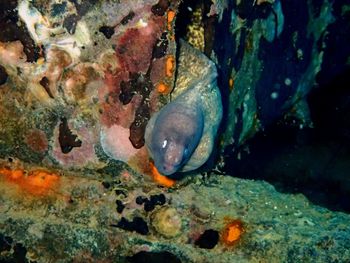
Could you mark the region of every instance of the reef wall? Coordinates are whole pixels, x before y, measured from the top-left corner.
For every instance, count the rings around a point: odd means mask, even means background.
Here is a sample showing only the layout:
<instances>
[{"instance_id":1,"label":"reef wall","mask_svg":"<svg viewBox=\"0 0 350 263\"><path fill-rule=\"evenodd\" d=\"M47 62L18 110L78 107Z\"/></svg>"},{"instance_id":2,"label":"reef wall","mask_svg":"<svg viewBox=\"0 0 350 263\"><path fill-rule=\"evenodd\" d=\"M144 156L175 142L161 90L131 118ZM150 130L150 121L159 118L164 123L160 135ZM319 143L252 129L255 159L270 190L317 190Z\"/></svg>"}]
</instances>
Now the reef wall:
<instances>
[{"instance_id":1,"label":"reef wall","mask_svg":"<svg viewBox=\"0 0 350 263\"><path fill-rule=\"evenodd\" d=\"M18 1L5 1L1 7L1 26L7 29L0 34L0 61L2 72L7 77L1 86L0 154L2 158L17 158L23 161L63 169L79 169L105 167L110 159L114 162L133 163L135 168L142 170L141 164L147 160L144 144L144 134L146 125L151 115L167 102L174 85L175 59L176 48L173 27L178 1L135 1L131 4L127 1L85 1L81 3L76 1Z\"/></svg>"},{"instance_id":2,"label":"reef wall","mask_svg":"<svg viewBox=\"0 0 350 263\"><path fill-rule=\"evenodd\" d=\"M226 110L226 121L223 125L222 147L229 151L235 150L258 131L265 128L270 124L283 116L287 119L291 119L301 128L312 125L309 114L306 98L311 89L317 87L316 76L320 74L328 74L328 69L323 63L325 54L333 52L326 48L330 41L327 36L331 33L333 23L347 14L342 11L330 1L306 1L302 2L273 0L271 1L217 1L217 10L223 10L218 17L218 24L215 28L213 43L207 44L212 46L211 57L217 62L219 73L219 83L221 87L224 106ZM338 66L345 68L346 62ZM328 75L329 80L333 77Z\"/></svg>"},{"instance_id":3,"label":"reef wall","mask_svg":"<svg viewBox=\"0 0 350 263\"><path fill-rule=\"evenodd\" d=\"M195 175L191 181L183 180L177 187L170 189L159 188L156 184L148 182L145 177L126 172L114 180L99 181L80 177L82 175L59 176L42 172L30 174L30 180L20 177L21 171L0 170L3 175L0 184L0 257L7 262L181 262L271 262L303 262L311 260L315 262L348 262L350 258L350 239L349 214L333 212L312 204L301 194L292 195L279 193L270 184L260 181L243 180L217 174L204 178L199 174ZM48 183L38 191L39 181Z\"/></svg>"},{"instance_id":4,"label":"reef wall","mask_svg":"<svg viewBox=\"0 0 350 263\"><path fill-rule=\"evenodd\" d=\"M89 1L82 3L74 1L52 2L40 1L5 1L2 5L1 25L6 29L0 34L1 48L0 59L2 80L0 101L1 105L0 156L62 169L101 169L112 163L123 166L125 162L139 172L149 172L147 151L144 146L144 136L147 123L151 116L170 100L170 94L173 90L177 71L176 39L183 38L210 58L216 63L223 106L223 119L218 138L218 152L213 159L223 159L227 152L235 151L257 132L282 116L293 121L301 127L312 126L305 97L316 84L316 76L325 75L332 66L323 64L323 56L330 56L334 29L333 25L348 15L346 5L334 4L328 1L296 3L292 1L277 1L185 1L179 6L179 1L136 1L131 4L126 1ZM184 85L178 81L179 90L174 90L173 94L178 94ZM347 62L343 61L337 67L345 67ZM330 71L329 79L337 72ZM341 40L347 36L340 35Z\"/></svg>"}]
</instances>

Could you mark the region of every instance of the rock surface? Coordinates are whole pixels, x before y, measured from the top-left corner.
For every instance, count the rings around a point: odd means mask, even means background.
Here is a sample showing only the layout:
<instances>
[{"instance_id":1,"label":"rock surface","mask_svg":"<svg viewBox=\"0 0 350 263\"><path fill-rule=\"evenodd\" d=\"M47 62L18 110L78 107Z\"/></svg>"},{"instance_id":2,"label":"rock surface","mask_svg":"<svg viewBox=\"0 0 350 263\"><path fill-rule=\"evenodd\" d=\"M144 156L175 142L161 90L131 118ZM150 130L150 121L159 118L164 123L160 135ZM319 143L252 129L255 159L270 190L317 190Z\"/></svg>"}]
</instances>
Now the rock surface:
<instances>
[{"instance_id":1,"label":"rock surface","mask_svg":"<svg viewBox=\"0 0 350 263\"><path fill-rule=\"evenodd\" d=\"M229 176L210 174L188 178L174 188L167 189L158 187L154 184L145 182L145 178L124 170L119 179L102 181L69 175L59 176L59 181L44 192L29 191L16 181L14 174L1 177L0 188L0 241L1 259L5 261L23 256L23 262L71 262L138 262L139 252L145 253L149 258L166 256L178 262L308 262L348 262L350 258L350 216L343 213L330 211L312 204L302 194L287 194L279 192L266 182L237 179ZM227 226L238 220L242 224L243 230L238 237L238 241L229 245L224 239ZM160 219L161 211L173 211L164 218ZM21 248L22 254L15 253Z\"/></svg>"}]
</instances>

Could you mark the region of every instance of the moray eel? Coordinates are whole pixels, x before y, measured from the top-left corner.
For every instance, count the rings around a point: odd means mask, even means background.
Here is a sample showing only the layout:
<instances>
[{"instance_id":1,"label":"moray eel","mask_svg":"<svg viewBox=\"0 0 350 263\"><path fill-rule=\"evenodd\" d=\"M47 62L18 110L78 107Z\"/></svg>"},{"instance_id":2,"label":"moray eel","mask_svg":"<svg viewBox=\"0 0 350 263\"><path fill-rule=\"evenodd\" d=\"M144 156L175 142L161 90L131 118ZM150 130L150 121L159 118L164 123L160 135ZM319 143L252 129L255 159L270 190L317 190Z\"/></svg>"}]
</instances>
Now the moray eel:
<instances>
[{"instance_id":1,"label":"moray eel","mask_svg":"<svg viewBox=\"0 0 350 263\"><path fill-rule=\"evenodd\" d=\"M178 74L175 85L175 88L172 94L173 100L162 108L158 113L154 114L148 123L146 129L145 137L146 145L153 160L159 172L165 175L171 175L177 172L184 172L193 170L198 168L206 162L212 152L215 141L216 135L222 116L222 106L220 93L216 81L217 73L215 64L203 54L185 42L181 40L180 47L178 69Z\"/></svg>"}]
</instances>

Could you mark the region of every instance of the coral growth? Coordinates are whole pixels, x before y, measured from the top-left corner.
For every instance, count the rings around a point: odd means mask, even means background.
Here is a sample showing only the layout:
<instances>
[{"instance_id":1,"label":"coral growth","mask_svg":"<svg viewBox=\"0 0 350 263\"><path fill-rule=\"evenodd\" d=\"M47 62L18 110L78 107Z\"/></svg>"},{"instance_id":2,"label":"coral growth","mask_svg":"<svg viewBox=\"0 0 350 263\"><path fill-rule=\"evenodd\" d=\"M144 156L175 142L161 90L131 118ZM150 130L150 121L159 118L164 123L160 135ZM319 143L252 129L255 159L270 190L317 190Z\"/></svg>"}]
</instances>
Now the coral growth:
<instances>
[{"instance_id":1,"label":"coral growth","mask_svg":"<svg viewBox=\"0 0 350 263\"><path fill-rule=\"evenodd\" d=\"M58 187L60 178L57 174L42 170L36 170L26 171L22 169L10 169L5 167L0 169L0 175L4 176L7 181L16 185L22 190L33 195L41 196L47 194L51 191L55 191Z\"/></svg>"},{"instance_id":2,"label":"coral growth","mask_svg":"<svg viewBox=\"0 0 350 263\"><path fill-rule=\"evenodd\" d=\"M238 219L234 220L226 219L227 222L224 228L221 233L221 239L223 243L229 246L231 246L237 243L241 238L244 232L245 232L242 221Z\"/></svg>"},{"instance_id":3,"label":"coral growth","mask_svg":"<svg viewBox=\"0 0 350 263\"><path fill-rule=\"evenodd\" d=\"M36 132L26 132L20 135L28 146L27 150L43 154L47 151L49 155L46 161L66 167L85 167L97 162L96 149L103 149L110 158L126 162L143 163L148 159L144 149L144 133L148 120L168 99L168 94L173 88L175 64L175 41L172 36L178 1L134 1L131 5L124 2L70 2L64 1L59 3L51 2L46 4L24 0L19 2L17 9L12 4L5 4L3 12L6 18L0 19L0 23L7 23L6 19L16 20L18 27L11 25L11 29L20 32L18 40L0 34L0 66L2 79L9 79L7 88L16 101L24 101L15 105L21 112L16 118L29 117L22 122L23 127L38 127L46 136L46 140ZM50 120L46 124L40 125L41 119Z\"/></svg>"}]
</instances>

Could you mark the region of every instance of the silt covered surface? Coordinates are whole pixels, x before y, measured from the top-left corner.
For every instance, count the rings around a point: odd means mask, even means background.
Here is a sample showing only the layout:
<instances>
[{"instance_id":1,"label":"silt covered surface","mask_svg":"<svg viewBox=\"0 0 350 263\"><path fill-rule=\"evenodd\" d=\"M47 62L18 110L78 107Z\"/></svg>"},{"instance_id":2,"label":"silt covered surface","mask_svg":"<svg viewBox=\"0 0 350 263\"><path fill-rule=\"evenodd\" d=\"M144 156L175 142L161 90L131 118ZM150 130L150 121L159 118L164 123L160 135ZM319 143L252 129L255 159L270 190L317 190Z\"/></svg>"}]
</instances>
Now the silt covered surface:
<instances>
[{"instance_id":1,"label":"silt covered surface","mask_svg":"<svg viewBox=\"0 0 350 263\"><path fill-rule=\"evenodd\" d=\"M292 119L301 128L312 125L305 97L317 83L326 83L348 64L347 30L338 35L339 27L348 25L349 8L346 4L323 1L225 1L185 1L179 6L179 1L65 1L3 1L0 7L0 75L0 260L9 262L349 262L349 215L328 210L311 202L300 193L281 193L264 181L232 178L240 171L249 168L249 178L261 178L261 167L270 174L280 169L285 178L301 178L302 173L284 166L285 159L281 156L270 163L263 158L253 166L247 158L244 166L235 166L249 149L244 143L281 116ZM176 40L181 37L211 58L218 68L218 82L223 100L224 118L213 155L203 172L191 172L178 182L161 177L158 183L144 146L144 134L148 119L170 101L175 82L178 75L178 54ZM303 148L297 156L305 161ZM268 144L262 155L272 147ZM327 159L327 153L318 160Z\"/></svg>"},{"instance_id":2,"label":"silt covered surface","mask_svg":"<svg viewBox=\"0 0 350 263\"><path fill-rule=\"evenodd\" d=\"M1 181L1 256L3 260L24 260L20 262L143 262L137 260L139 251L147 251L145 257L151 257L153 253L178 262L251 262L305 262L312 258L313 262L346 262L350 259L349 248L349 215L339 212L332 212L326 209L312 204L302 194L284 194L275 190L273 186L260 181L244 180L216 174L209 174L204 177L199 175L173 189L160 188L153 184L145 182L143 178L130 172L126 172L120 178L103 182L69 175L60 178L60 182L42 195L34 193L22 188L15 179ZM226 240L227 229L232 223L239 221L242 227L238 240L231 243ZM22 247L22 253L17 252L18 247Z\"/></svg>"}]
</instances>

